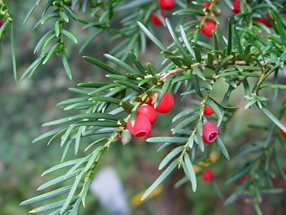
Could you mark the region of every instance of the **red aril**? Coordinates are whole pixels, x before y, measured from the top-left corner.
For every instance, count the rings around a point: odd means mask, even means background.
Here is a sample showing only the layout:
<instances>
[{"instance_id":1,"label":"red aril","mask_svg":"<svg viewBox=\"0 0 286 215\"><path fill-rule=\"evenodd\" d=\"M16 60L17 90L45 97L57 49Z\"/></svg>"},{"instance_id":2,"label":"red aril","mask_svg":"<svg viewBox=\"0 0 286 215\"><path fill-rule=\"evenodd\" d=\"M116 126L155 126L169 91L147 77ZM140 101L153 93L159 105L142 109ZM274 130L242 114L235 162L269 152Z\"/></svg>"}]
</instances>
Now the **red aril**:
<instances>
[{"instance_id":1,"label":"red aril","mask_svg":"<svg viewBox=\"0 0 286 215\"><path fill-rule=\"evenodd\" d=\"M156 112L154 108L154 107L151 106L147 104L144 104L138 108L138 110L137 114L142 115L143 115L147 116L151 123L152 123L156 122L157 118Z\"/></svg>"},{"instance_id":2,"label":"red aril","mask_svg":"<svg viewBox=\"0 0 286 215\"><path fill-rule=\"evenodd\" d=\"M172 95L169 93L165 93L161 100L155 109L155 111L159 112L160 113L168 113L172 108L174 104L174 99L173 95Z\"/></svg>"},{"instance_id":3,"label":"red aril","mask_svg":"<svg viewBox=\"0 0 286 215\"><path fill-rule=\"evenodd\" d=\"M217 127L214 123L210 122L205 122L202 127L203 131L201 132L203 132L202 136L203 140L206 144L209 144L215 141L217 138L219 131Z\"/></svg>"},{"instance_id":4,"label":"red aril","mask_svg":"<svg viewBox=\"0 0 286 215\"><path fill-rule=\"evenodd\" d=\"M137 114L134 125L132 127L132 124L130 118L127 122L127 128L132 135L139 138L143 138L149 136L152 130L151 123L147 116L143 115L141 115Z\"/></svg>"}]
</instances>

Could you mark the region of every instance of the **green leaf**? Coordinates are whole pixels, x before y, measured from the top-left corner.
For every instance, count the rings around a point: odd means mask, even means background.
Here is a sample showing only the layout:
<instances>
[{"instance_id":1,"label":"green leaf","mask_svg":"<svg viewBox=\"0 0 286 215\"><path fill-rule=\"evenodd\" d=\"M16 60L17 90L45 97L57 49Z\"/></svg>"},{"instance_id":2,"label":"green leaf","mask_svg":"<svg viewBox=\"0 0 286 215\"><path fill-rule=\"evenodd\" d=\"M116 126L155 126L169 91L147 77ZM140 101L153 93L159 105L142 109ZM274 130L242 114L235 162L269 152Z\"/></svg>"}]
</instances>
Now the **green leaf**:
<instances>
[{"instance_id":1,"label":"green leaf","mask_svg":"<svg viewBox=\"0 0 286 215\"><path fill-rule=\"evenodd\" d=\"M185 9L181 9L174 12L173 15L198 15L203 16L205 15L202 10L197 10L190 8L183 8Z\"/></svg>"},{"instance_id":2,"label":"green leaf","mask_svg":"<svg viewBox=\"0 0 286 215\"><path fill-rule=\"evenodd\" d=\"M169 31L174 41L174 42L182 55L188 60L191 62L194 60L190 57L190 56L185 50L181 44L172 27L168 19L166 17L165 21L166 19L166 23Z\"/></svg>"},{"instance_id":3,"label":"green leaf","mask_svg":"<svg viewBox=\"0 0 286 215\"><path fill-rule=\"evenodd\" d=\"M244 183L236 189L236 191L229 196L226 200L224 204L224 205L228 205L233 203L239 196L248 185L248 183L246 182Z\"/></svg>"},{"instance_id":4,"label":"green leaf","mask_svg":"<svg viewBox=\"0 0 286 215\"><path fill-rule=\"evenodd\" d=\"M178 130L185 127L197 119L198 119L199 115L198 117L198 114L194 114L192 115L187 118L183 120L175 126L174 131Z\"/></svg>"},{"instance_id":5,"label":"green leaf","mask_svg":"<svg viewBox=\"0 0 286 215\"><path fill-rule=\"evenodd\" d=\"M156 69L152 64L148 63L147 66L148 71L153 75L156 75L158 73Z\"/></svg>"},{"instance_id":6,"label":"green leaf","mask_svg":"<svg viewBox=\"0 0 286 215\"><path fill-rule=\"evenodd\" d=\"M160 146L157 150L157 152L161 151L165 149L171 145L173 144L171 143L164 143L164 144Z\"/></svg>"},{"instance_id":7,"label":"green leaf","mask_svg":"<svg viewBox=\"0 0 286 215\"><path fill-rule=\"evenodd\" d=\"M76 135L75 144L75 155L79 154L78 153L79 148L81 139L81 135L82 136L84 131L86 127L85 126L81 126L81 128L80 126Z\"/></svg>"},{"instance_id":8,"label":"green leaf","mask_svg":"<svg viewBox=\"0 0 286 215\"><path fill-rule=\"evenodd\" d=\"M85 40L85 41L79 50L79 53L82 53L85 48L93 41L95 40L93 39L97 37L96 36L100 34L105 29L96 29L96 31L89 36L88 39Z\"/></svg>"},{"instance_id":9,"label":"green leaf","mask_svg":"<svg viewBox=\"0 0 286 215\"><path fill-rule=\"evenodd\" d=\"M83 168L76 170L75 172L67 177L65 175L61 176L60 176L49 181L41 185L37 190L43 190L50 187L60 183L73 177L77 175L78 173L78 172L82 171Z\"/></svg>"},{"instance_id":10,"label":"green leaf","mask_svg":"<svg viewBox=\"0 0 286 215\"><path fill-rule=\"evenodd\" d=\"M173 158L181 152L182 152L184 148L183 146L180 146L174 149L169 153L167 155L161 162L159 166L159 170L162 170Z\"/></svg>"},{"instance_id":11,"label":"green leaf","mask_svg":"<svg viewBox=\"0 0 286 215\"><path fill-rule=\"evenodd\" d=\"M68 161L58 164L57 165L50 168L44 172L43 172L41 176L43 176L55 171L62 168L74 165L75 164L82 160L82 158L78 158L80 159L76 159Z\"/></svg>"},{"instance_id":12,"label":"green leaf","mask_svg":"<svg viewBox=\"0 0 286 215\"><path fill-rule=\"evenodd\" d=\"M280 19L278 14L272 10L270 13L271 15L275 21L275 29L280 37L281 39L281 41L285 48L286 46L286 35L284 29L283 31L283 26Z\"/></svg>"},{"instance_id":13,"label":"green leaf","mask_svg":"<svg viewBox=\"0 0 286 215\"><path fill-rule=\"evenodd\" d=\"M63 118L48 122L43 124L44 127L49 126L57 125L75 121L78 120L83 120L90 119L94 120L101 119L116 120L120 119L120 117L115 115L99 113L88 113L84 114L80 114L69 117ZM121 100L109 97L101 97L97 96L99 97L93 97L94 100L98 101L116 103L117 105L120 101Z\"/></svg>"},{"instance_id":14,"label":"green leaf","mask_svg":"<svg viewBox=\"0 0 286 215\"><path fill-rule=\"evenodd\" d=\"M78 215L78 212L81 201L81 198L77 199L77 200L73 206L72 210L69 212L69 215Z\"/></svg>"},{"instance_id":15,"label":"green leaf","mask_svg":"<svg viewBox=\"0 0 286 215\"><path fill-rule=\"evenodd\" d=\"M56 37L60 37L59 36L61 32L60 27L60 20L57 20L55 23L54 29L55 27L55 33Z\"/></svg>"},{"instance_id":16,"label":"green leaf","mask_svg":"<svg viewBox=\"0 0 286 215\"><path fill-rule=\"evenodd\" d=\"M193 48L192 48L190 43L188 39L186 34L182 25L180 25L180 32L184 43L190 54L192 55L193 59L197 59L196 58Z\"/></svg>"},{"instance_id":17,"label":"green leaf","mask_svg":"<svg viewBox=\"0 0 286 215\"><path fill-rule=\"evenodd\" d=\"M9 21L5 21L3 25L1 26L0 31L0 39L1 39L4 32L4 31L10 23Z\"/></svg>"},{"instance_id":18,"label":"green leaf","mask_svg":"<svg viewBox=\"0 0 286 215\"><path fill-rule=\"evenodd\" d=\"M193 166L190 158L188 154L186 153L185 152L184 157L183 168L186 175L189 180L191 181L192 187L193 192L195 192L197 188L197 184L195 172L193 168Z\"/></svg>"},{"instance_id":19,"label":"green leaf","mask_svg":"<svg viewBox=\"0 0 286 215\"><path fill-rule=\"evenodd\" d=\"M249 175L249 171L250 172L252 167L254 166L252 165L243 165L242 167L237 170L229 177L228 178L226 182L226 184L232 183L234 181L239 179L243 176L245 176Z\"/></svg>"},{"instance_id":20,"label":"green leaf","mask_svg":"<svg viewBox=\"0 0 286 215\"><path fill-rule=\"evenodd\" d=\"M87 56L83 56L84 59L100 68L109 73L114 74L121 74L121 73L111 67L99 60L98 59Z\"/></svg>"},{"instance_id":21,"label":"green leaf","mask_svg":"<svg viewBox=\"0 0 286 215\"><path fill-rule=\"evenodd\" d=\"M225 0L226 3L231 10L233 7L233 5L231 1L229 0Z\"/></svg>"},{"instance_id":22,"label":"green leaf","mask_svg":"<svg viewBox=\"0 0 286 215\"><path fill-rule=\"evenodd\" d=\"M62 162L64 161L66 157L72 142L72 140L68 140L70 141L66 141L68 142L65 144L61 159L61 163Z\"/></svg>"},{"instance_id":23,"label":"green leaf","mask_svg":"<svg viewBox=\"0 0 286 215\"><path fill-rule=\"evenodd\" d=\"M286 128L275 115L270 112L267 108L263 107L261 108L260 108L263 113L275 124L283 131L286 132Z\"/></svg>"},{"instance_id":24,"label":"green leaf","mask_svg":"<svg viewBox=\"0 0 286 215\"><path fill-rule=\"evenodd\" d=\"M146 69L144 67L133 52L131 52L130 51L129 56L134 64L137 68L140 73L145 75L145 73Z\"/></svg>"},{"instance_id":25,"label":"green leaf","mask_svg":"<svg viewBox=\"0 0 286 215\"><path fill-rule=\"evenodd\" d=\"M227 150L223 143L219 137L218 136L216 142L219 148L223 154L226 159L229 160L230 160L230 158Z\"/></svg>"},{"instance_id":26,"label":"green leaf","mask_svg":"<svg viewBox=\"0 0 286 215\"><path fill-rule=\"evenodd\" d=\"M35 9L39 4L37 3L35 3L30 10L26 16L23 22L23 24L26 23L26 22L31 15ZM37 2L39 2L38 0Z\"/></svg>"},{"instance_id":27,"label":"green leaf","mask_svg":"<svg viewBox=\"0 0 286 215\"><path fill-rule=\"evenodd\" d=\"M66 54L67 53L62 53L61 58L65 71L69 79L72 80L72 76L70 68Z\"/></svg>"},{"instance_id":28,"label":"green leaf","mask_svg":"<svg viewBox=\"0 0 286 215\"><path fill-rule=\"evenodd\" d=\"M44 24L51 19L55 18L56 20L59 16L59 14L55 12L52 12L48 14L43 16L42 17L39 21L41 25Z\"/></svg>"},{"instance_id":29,"label":"green leaf","mask_svg":"<svg viewBox=\"0 0 286 215\"><path fill-rule=\"evenodd\" d=\"M196 134L194 137L194 141L197 143L200 148L200 149L203 153L205 148L205 143L203 142L202 137L200 134Z\"/></svg>"},{"instance_id":30,"label":"green leaf","mask_svg":"<svg viewBox=\"0 0 286 215\"><path fill-rule=\"evenodd\" d=\"M215 72L219 72L226 64L227 66L228 61L232 59L234 57L231 55L226 57L219 63L219 65L215 68Z\"/></svg>"},{"instance_id":31,"label":"green leaf","mask_svg":"<svg viewBox=\"0 0 286 215\"><path fill-rule=\"evenodd\" d=\"M58 129L54 129L41 135L33 140L32 143L35 143L40 141L44 139L52 136L58 133L62 133L65 129L61 128L56 128Z\"/></svg>"},{"instance_id":32,"label":"green leaf","mask_svg":"<svg viewBox=\"0 0 286 215\"><path fill-rule=\"evenodd\" d=\"M42 63L43 64L45 64L52 56L54 54L59 50L57 49L61 46L59 45L61 44L57 43L53 46L52 47L48 52Z\"/></svg>"},{"instance_id":33,"label":"green leaf","mask_svg":"<svg viewBox=\"0 0 286 215\"><path fill-rule=\"evenodd\" d=\"M282 166L281 165L281 164L278 160L277 153L275 149L274 148L273 153L274 163L278 171L284 180L285 182L286 180L286 175L284 171Z\"/></svg>"},{"instance_id":34,"label":"green leaf","mask_svg":"<svg viewBox=\"0 0 286 215\"><path fill-rule=\"evenodd\" d=\"M74 128L75 127L68 127L68 128L64 134L61 139L60 147L61 145L61 147L67 142L68 138L72 132Z\"/></svg>"},{"instance_id":35,"label":"green leaf","mask_svg":"<svg viewBox=\"0 0 286 215\"><path fill-rule=\"evenodd\" d=\"M70 126L86 126L101 127L118 127L118 125L116 121L96 121L92 122L94 121L87 122L84 121L80 122L74 123Z\"/></svg>"},{"instance_id":36,"label":"green leaf","mask_svg":"<svg viewBox=\"0 0 286 215\"><path fill-rule=\"evenodd\" d=\"M49 199L50 199L63 194L67 192L71 189L71 185L67 186L51 191L35 197L31 198L20 203L21 206L31 205L32 204L43 201Z\"/></svg>"},{"instance_id":37,"label":"green leaf","mask_svg":"<svg viewBox=\"0 0 286 215\"><path fill-rule=\"evenodd\" d=\"M138 0L134 0L130 2L124 2L124 4L122 4L116 8L116 11L118 11L130 9L132 8L133 10L137 10L138 7L141 7L145 5L149 4L153 2L153 0L144 0L146 1Z\"/></svg>"},{"instance_id":38,"label":"green leaf","mask_svg":"<svg viewBox=\"0 0 286 215\"><path fill-rule=\"evenodd\" d=\"M76 21L78 21L78 18L75 14L68 6L64 5L63 6L65 10L68 14L68 15L74 19Z\"/></svg>"},{"instance_id":39,"label":"green leaf","mask_svg":"<svg viewBox=\"0 0 286 215\"><path fill-rule=\"evenodd\" d=\"M12 66L13 70L14 80L17 81L17 74L16 59L15 47L14 38L14 34L13 23L11 23L10 30L10 36L11 48L11 52Z\"/></svg>"},{"instance_id":40,"label":"green leaf","mask_svg":"<svg viewBox=\"0 0 286 215\"><path fill-rule=\"evenodd\" d=\"M137 86L139 85L135 84L134 84L129 81L121 80L115 80L115 83L118 83L125 86L130 89L132 89L137 92L140 93L144 92L143 91L143 89Z\"/></svg>"},{"instance_id":41,"label":"green leaf","mask_svg":"<svg viewBox=\"0 0 286 215\"><path fill-rule=\"evenodd\" d=\"M84 169L84 173L85 172L89 171L92 166L96 161L98 156L101 152L101 151L105 149L104 147L99 147L95 149L92 153Z\"/></svg>"},{"instance_id":42,"label":"green leaf","mask_svg":"<svg viewBox=\"0 0 286 215\"><path fill-rule=\"evenodd\" d=\"M77 190L81 179L83 176L85 172L83 171L78 175L77 175L75 180L69 193L61 209L60 213L63 214L67 209L70 205L72 201L76 191L76 188Z\"/></svg>"},{"instance_id":43,"label":"green leaf","mask_svg":"<svg viewBox=\"0 0 286 215\"><path fill-rule=\"evenodd\" d=\"M194 140L194 136L192 135L188 138L187 145L191 148L193 148Z\"/></svg>"},{"instance_id":44,"label":"green leaf","mask_svg":"<svg viewBox=\"0 0 286 215\"><path fill-rule=\"evenodd\" d=\"M170 175L177 165L178 161L176 160L174 160L164 171L155 181L144 193L141 199L142 201L152 193L166 178Z\"/></svg>"},{"instance_id":45,"label":"green leaf","mask_svg":"<svg viewBox=\"0 0 286 215\"><path fill-rule=\"evenodd\" d=\"M64 200L60 201L58 201L54 203L49 204L41 207L36 208L28 212L31 213L38 213L48 211L53 209L58 208L62 206L64 202Z\"/></svg>"},{"instance_id":46,"label":"green leaf","mask_svg":"<svg viewBox=\"0 0 286 215\"><path fill-rule=\"evenodd\" d=\"M197 106L193 108L189 108L183 111L182 111L175 116L172 120L172 122L175 122L180 119L190 114L199 110L199 107Z\"/></svg>"},{"instance_id":47,"label":"green leaf","mask_svg":"<svg viewBox=\"0 0 286 215\"><path fill-rule=\"evenodd\" d=\"M103 55L115 64L119 66L121 68L127 73L135 73L134 69L124 62L117 58L108 54L105 54Z\"/></svg>"},{"instance_id":48,"label":"green leaf","mask_svg":"<svg viewBox=\"0 0 286 215\"><path fill-rule=\"evenodd\" d=\"M210 99L212 100L207 100L206 103L207 104L213 109L218 118L217 125L219 127L223 119L224 113L224 111L219 108L216 102L212 102L216 100Z\"/></svg>"},{"instance_id":49,"label":"green leaf","mask_svg":"<svg viewBox=\"0 0 286 215\"><path fill-rule=\"evenodd\" d=\"M187 142L188 138L184 137L150 137L152 138L148 138L146 141L150 143L168 142L171 143L183 143Z\"/></svg>"},{"instance_id":50,"label":"green leaf","mask_svg":"<svg viewBox=\"0 0 286 215\"><path fill-rule=\"evenodd\" d=\"M86 156L81 158L78 162L73 165L73 167L72 167L65 173L65 177L68 177L72 174L81 166L88 161L91 156L91 154L90 154Z\"/></svg>"},{"instance_id":51,"label":"green leaf","mask_svg":"<svg viewBox=\"0 0 286 215\"><path fill-rule=\"evenodd\" d=\"M44 51L42 48L43 48L43 47L45 43L49 44L55 37L56 39L56 34L55 36L54 31L48 31L38 42L34 49L34 54L40 51L41 49Z\"/></svg>"},{"instance_id":52,"label":"green leaf","mask_svg":"<svg viewBox=\"0 0 286 215\"><path fill-rule=\"evenodd\" d=\"M234 21L232 17L228 19L228 38L227 51L227 55L230 55L232 50L233 36L233 21Z\"/></svg>"},{"instance_id":53,"label":"green leaf","mask_svg":"<svg viewBox=\"0 0 286 215\"><path fill-rule=\"evenodd\" d=\"M162 50L166 50L165 46L148 30L142 23L138 22L137 23L138 25L144 32L149 38L150 39L156 44L154 45L156 45Z\"/></svg>"},{"instance_id":54,"label":"green leaf","mask_svg":"<svg viewBox=\"0 0 286 215\"><path fill-rule=\"evenodd\" d=\"M194 73L195 74L200 78L205 81L206 79L201 71L201 68L195 67L192 68Z\"/></svg>"}]
</instances>

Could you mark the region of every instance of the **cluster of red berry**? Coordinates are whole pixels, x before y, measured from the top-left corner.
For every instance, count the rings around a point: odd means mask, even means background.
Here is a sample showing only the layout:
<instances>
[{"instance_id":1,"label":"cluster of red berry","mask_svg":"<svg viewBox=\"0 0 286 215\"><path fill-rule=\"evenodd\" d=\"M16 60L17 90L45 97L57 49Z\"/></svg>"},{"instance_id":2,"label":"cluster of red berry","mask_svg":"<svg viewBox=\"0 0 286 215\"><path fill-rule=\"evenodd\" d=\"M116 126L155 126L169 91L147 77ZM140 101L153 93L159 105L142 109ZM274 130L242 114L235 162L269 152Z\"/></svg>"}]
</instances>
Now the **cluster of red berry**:
<instances>
[{"instance_id":1,"label":"cluster of red berry","mask_svg":"<svg viewBox=\"0 0 286 215\"><path fill-rule=\"evenodd\" d=\"M159 11L160 19L156 13L154 13L151 15L151 19L154 25L161 26L163 25L161 21L161 19L167 18L166 17L166 16L162 10L172 10L175 6L175 1L173 0L159 0L159 6L161 9L160 13Z\"/></svg>"},{"instance_id":2,"label":"cluster of red berry","mask_svg":"<svg viewBox=\"0 0 286 215\"><path fill-rule=\"evenodd\" d=\"M142 105L138 108L136 118L133 124L129 118L127 124L127 128L132 135L139 138L143 138L149 136L152 130L152 123L155 123L157 119L157 112L164 114L169 112L172 108L174 104L174 97L169 93L165 93L158 105L155 108L154 106L159 94L157 92L153 98L155 99L149 99ZM209 121L208 122L204 122L202 128L203 132L202 137L204 142L207 144L214 142L217 138L219 131L216 125ZM207 116L214 114L214 110L210 106L206 104L204 110L204 115Z\"/></svg>"},{"instance_id":3,"label":"cluster of red berry","mask_svg":"<svg viewBox=\"0 0 286 215\"><path fill-rule=\"evenodd\" d=\"M209 122L205 122L204 121L202 130L203 132L202 137L204 142L207 144L209 144L215 141L217 138L219 131L217 126L212 122L208 121ZM206 103L204 110L204 116L210 116L214 114L214 110L207 104Z\"/></svg>"},{"instance_id":4,"label":"cluster of red berry","mask_svg":"<svg viewBox=\"0 0 286 215\"><path fill-rule=\"evenodd\" d=\"M201 15L200 20L202 24L201 28L201 32L205 35L210 37L214 35L213 34L215 30L217 27L217 23L212 19L208 19L204 20L204 16L202 16ZM232 10L235 15L241 11L240 3L240 0L233 0L233 5ZM254 19L258 22L259 22L270 28L272 27L271 23L266 19L262 17L254 17ZM211 4L207 2L203 2L202 5L206 8L210 8ZM274 22L274 20L272 16L268 13L266 15L271 22ZM211 12L210 16L215 16L215 14ZM215 3L218 4L218 2ZM205 23L202 23L203 22Z\"/></svg>"},{"instance_id":5,"label":"cluster of red berry","mask_svg":"<svg viewBox=\"0 0 286 215\"><path fill-rule=\"evenodd\" d=\"M203 25L201 27L201 31L204 35L209 36L213 36L213 34L217 26L217 24L213 19L209 19L203 20L205 19L203 15L202 17L201 15L200 20L202 23L203 21ZM201 4L206 8L210 8L211 4L212 3L204 2ZM210 14L213 16L215 16L215 14L213 13ZM218 4L218 2L215 3Z\"/></svg>"},{"instance_id":6,"label":"cluster of red berry","mask_svg":"<svg viewBox=\"0 0 286 215\"><path fill-rule=\"evenodd\" d=\"M162 98L157 107L154 107L156 101L159 95L157 92L155 95L154 93L154 99L147 99L143 105L142 105L138 108L136 118L134 124L132 124L130 118L127 122L127 128L132 135L139 138L143 138L149 136L152 130L152 126L151 124L156 122L157 118L156 112L164 114L169 112L172 108L174 104L174 97L169 93L165 93Z\"/></svg>"},{"instance_id":7,"label":"cluster of red berry","mask_svg":"<svg viewBox=\"0 0 286 215\"><path fill-rule=\"evenodd\" d=\"M241 11L240 4L240 0L233 0L233 7L232 9L233 13L237 14L238 13ZM260 17L254 17L254 18L256 21L261 23L270 28L272 27L268 20L264 19L266 18ZM274 20L272 16L268 13L266 15L271 22L274 22Z\"/></svg>"},{"instance_id":8,"label":"cluster of red berry","mask_svg":"<svg viewBox=\"0 0 286 215\"><path fill-rule=\"evenodd\" d=\"M0 29L4 23L2 19L0 19Z\"/></svg>"}]
</instances>

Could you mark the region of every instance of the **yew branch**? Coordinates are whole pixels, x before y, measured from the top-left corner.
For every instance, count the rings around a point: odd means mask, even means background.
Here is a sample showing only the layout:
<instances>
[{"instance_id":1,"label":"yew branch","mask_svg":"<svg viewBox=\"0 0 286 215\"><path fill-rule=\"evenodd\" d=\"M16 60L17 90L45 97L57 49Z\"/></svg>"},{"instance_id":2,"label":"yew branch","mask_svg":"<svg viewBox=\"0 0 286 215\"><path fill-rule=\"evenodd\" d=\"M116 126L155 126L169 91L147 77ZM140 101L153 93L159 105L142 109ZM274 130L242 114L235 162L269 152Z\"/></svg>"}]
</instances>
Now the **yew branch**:
<instances>
[{"instance_id":1,"label":"yew branch","mask_svg":"<svg viewBox=\"0 0 286 215\"><path fill-rule=\"evenodd\" d=\"M159 75L161 80L164 81L170 76L173 75L175 75L182 72L192 68L195 67L202 67L206 66L206 63L198 63L198 62L193 64L189 67L185 67L173 69L168 71L169 72L164 73L160 73ZM242 66L247 65L249 64L245 61L235 61L234 63L231 61L230 61L225 65L238 65ZM212 62L214 66L219 64L221 62L216 60ZM260 65L264 66L270 62L268 62L262 61L264 62L260 62Z\"/></svg>"}]
</instances>

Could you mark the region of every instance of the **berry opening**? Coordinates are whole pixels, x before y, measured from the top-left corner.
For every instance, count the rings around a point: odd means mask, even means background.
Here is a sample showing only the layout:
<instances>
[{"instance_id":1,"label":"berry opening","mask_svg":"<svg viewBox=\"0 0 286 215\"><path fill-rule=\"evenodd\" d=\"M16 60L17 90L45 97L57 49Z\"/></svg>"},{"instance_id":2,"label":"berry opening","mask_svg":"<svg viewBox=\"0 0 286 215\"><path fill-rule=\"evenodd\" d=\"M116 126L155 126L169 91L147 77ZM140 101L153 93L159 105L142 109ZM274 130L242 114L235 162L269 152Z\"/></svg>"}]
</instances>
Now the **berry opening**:
<instances>
[{"instance_id":1,"label":"berry opening","mask_svg":"<svg viewBox=\"0 0 286 215\"><path fill-rule=\"evenodd\" d=\"M136 134L136 137L140 137L138 138L143 137L147 136L147 132L140 132Z\"/></svg>"},{"instance_id":2,"label":"berry opening","mask_svg":"<svg viewBox=\"0 0 286 215\"><path fill-rule=\"evenodd\" d=\"M218 134L219 133L213 132L215 133L211 133L209 136L209 141L213 141L217 138Z\"/></svg>"}]
</instances>

